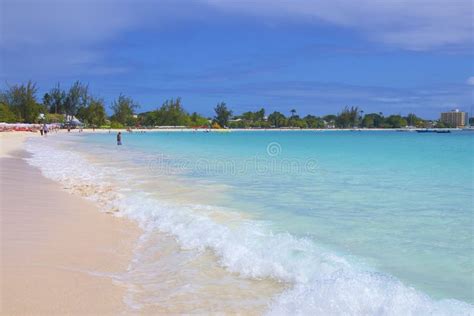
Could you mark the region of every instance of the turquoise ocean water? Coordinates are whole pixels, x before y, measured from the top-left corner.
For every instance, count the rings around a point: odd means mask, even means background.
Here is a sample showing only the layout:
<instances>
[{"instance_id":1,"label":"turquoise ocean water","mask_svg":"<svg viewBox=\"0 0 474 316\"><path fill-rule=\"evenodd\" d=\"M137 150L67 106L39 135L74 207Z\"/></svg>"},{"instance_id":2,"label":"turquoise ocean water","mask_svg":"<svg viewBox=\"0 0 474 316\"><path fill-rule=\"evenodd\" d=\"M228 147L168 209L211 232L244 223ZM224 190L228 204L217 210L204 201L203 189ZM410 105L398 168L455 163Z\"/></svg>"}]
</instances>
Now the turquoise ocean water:
<instances>
[{"instance_id":1,"label":"turquoise ocean water","mask_svg":"<svg viewBox=\"0 0 474 316\"><path fill-rule=\"evenodd\" d=\"M268 309L277 313L310 312L386 314L411 313L471 313L474 300L474 133L454 132L450 134L423 134L403 132L380 132L248 131L223 133L185 132L135 133L123 135L123 146L116 147L114 134L75 135L71 137L57 137L55 148L64 154L81 153L88 156L88 164L94 168L86 178L95 182L115 182L120 188L121 200L114 202L126 215L139 221L146 227L174 235L184 248L210 248L226 269L250 278L271 278L292 284ZM46 174L48 170L39 148L29 144L37 165L42 165ZM50 169L51 177L64 180L69 174L53 174Z\"/></svg>"}]
</instances>

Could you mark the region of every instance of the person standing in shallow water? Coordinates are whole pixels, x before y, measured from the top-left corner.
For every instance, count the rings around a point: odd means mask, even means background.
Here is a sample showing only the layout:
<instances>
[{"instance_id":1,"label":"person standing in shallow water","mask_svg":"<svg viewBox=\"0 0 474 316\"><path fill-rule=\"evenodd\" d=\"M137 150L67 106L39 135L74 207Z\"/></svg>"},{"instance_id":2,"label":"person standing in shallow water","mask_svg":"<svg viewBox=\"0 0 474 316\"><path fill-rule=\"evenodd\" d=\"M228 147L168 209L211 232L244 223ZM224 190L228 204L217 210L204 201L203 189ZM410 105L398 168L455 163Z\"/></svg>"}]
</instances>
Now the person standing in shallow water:
<instances>
[{"instance_id":1,"label":"person standing in shallow water","mask_svg":"<svg viewBox=\"0 0 474 316\"><path fill-rule=\"evenodd\" d=\"M118 132L117 137L117 145L122 145L121 138L121 132Z\"/></svg>"}]
</instances>

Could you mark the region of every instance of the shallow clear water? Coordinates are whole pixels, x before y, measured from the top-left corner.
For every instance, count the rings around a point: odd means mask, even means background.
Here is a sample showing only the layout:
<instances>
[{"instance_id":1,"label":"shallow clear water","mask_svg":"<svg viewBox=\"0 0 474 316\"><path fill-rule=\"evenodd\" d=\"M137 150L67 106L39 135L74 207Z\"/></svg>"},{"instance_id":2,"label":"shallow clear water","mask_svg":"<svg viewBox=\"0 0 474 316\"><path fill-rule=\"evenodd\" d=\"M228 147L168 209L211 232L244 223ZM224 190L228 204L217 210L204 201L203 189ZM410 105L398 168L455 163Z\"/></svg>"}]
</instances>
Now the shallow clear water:
<instances>
[{"instance_id":1,"label":"shallow clear water","mask_svg":"<svg viewBox=\"0 0 474 316\"><path fill-rule=\"evenodd\" d=\"M116 206L126 215L149 227L175 236L182 247L192 249L206 248L213 251L223 267L247 277L274 278L294 285L276 299L268 309L275 312L305 312L389 314L428 312L452 313L458 307L462 313L472 313L472 307L459 302L474 303L474 181L474 135L466 131L448 134L425 134L394 132L294 132L259 131L222 133L185 132L124 134L122 148L115 145L115 134L101 134L59 138L56 148L86 154L90 165L97 169L87 177L94 182L114 182L120 186L120 200ZM38 165L44 165L39 153L41 149L32 144L30 150L37 153ZM63 181L68 175L49 175Z\"/></svg>"}]
</instances>

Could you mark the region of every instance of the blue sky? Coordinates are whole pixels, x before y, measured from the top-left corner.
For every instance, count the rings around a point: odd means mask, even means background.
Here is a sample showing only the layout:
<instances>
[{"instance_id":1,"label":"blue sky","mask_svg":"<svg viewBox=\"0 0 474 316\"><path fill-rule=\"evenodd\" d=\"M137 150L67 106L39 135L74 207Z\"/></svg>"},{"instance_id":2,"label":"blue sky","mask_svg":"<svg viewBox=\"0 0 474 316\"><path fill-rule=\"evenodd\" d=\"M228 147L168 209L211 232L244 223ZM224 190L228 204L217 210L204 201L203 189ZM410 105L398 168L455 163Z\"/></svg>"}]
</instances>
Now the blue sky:
<instances>
[{"instance_id":1,"label":"blue sky","mask_svg":"<svg viewBox=\"0 0 474 316\"><path fill-rule=\"evenodd\" d=\"M366 112L382 112L386 114L404 114L414 112L429 118L437 118L440 112L457 107L470 112L473 102L474 75L473 6L471 0L358 0L252 0L138 0L134 1L88 0L0 0L0 87L32 79L37 82L41 95L59 82L66 89L75 79L89 84L92 94L105 99L107 105L121 93L131 96L141 104L141 111L151 110L160 106L165 99L181 97L187 110L210 115L216 103L224 101L237 113L264 107L269 111L277 110L286 113L294 107L301 115L309 113L320 115L338 112L344 106L358 106Z\"/></svg>"}]
</instances>

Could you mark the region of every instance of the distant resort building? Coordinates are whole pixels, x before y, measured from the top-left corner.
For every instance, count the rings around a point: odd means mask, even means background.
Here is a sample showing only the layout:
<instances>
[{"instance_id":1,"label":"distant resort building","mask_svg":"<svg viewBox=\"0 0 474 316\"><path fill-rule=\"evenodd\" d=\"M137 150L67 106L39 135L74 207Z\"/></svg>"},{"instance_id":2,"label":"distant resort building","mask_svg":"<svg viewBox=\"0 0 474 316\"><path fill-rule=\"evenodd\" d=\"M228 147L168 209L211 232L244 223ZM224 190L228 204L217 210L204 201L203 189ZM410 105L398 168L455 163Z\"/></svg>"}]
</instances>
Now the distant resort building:
<instances>
[{"instance_id":1,"label":"distant resort building","mask_svg":"<svg viewBox=\"0 0 474 316\"><path fill-rule=\"evenodd\" d=\"M458 111L460 110L456 109L449 112L445 112L441 113L441 122L449 126L456 127L464 127L468 124L467 123L468 116L466 112Z\"/></svg>"}]
</instances>

